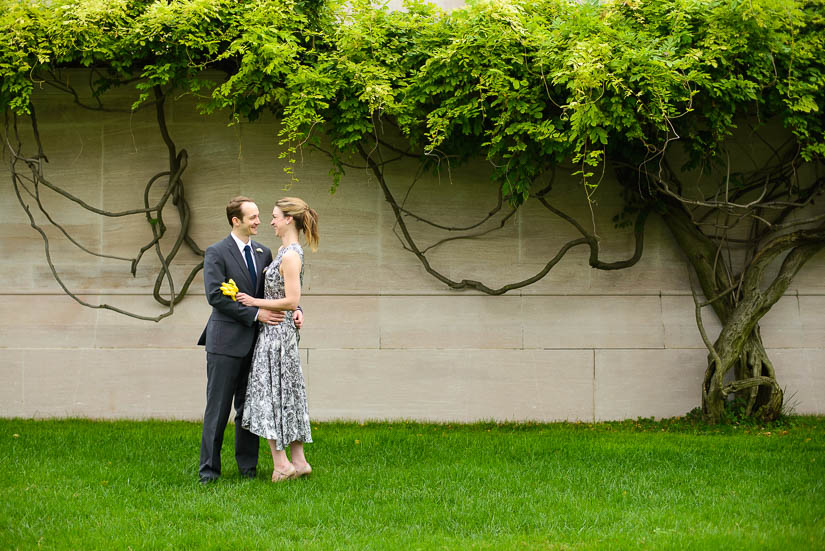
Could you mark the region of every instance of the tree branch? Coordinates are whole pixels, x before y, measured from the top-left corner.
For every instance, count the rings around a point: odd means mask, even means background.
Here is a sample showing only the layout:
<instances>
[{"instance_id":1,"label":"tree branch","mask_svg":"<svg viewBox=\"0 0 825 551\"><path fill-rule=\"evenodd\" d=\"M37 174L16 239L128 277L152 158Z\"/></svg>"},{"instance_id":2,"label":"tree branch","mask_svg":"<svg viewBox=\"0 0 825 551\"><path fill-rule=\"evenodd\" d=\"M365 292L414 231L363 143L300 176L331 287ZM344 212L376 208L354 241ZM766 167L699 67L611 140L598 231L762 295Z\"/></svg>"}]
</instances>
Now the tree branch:
<instances>
[{"instance_id":1,"label":"tree branch","mask_svg":"<svg viewBox=\"0 0 825 551\"><path fill-rule=\"evenodd\" d=\"M174 305L182 300L195 276L203 266L202 262L190 271L180 292L176 294L170 266L183 243L201 257L204 253L188 233L191 217L191 210L184 197L182 174L186 167L188 155L184 149L176 154L176 147L167 129L164 109L165 95L159 87L154 87L156 112L160 132L169 152L169 170L161 172L150 178L144 190L144 208L118 212L111 212L91 206L45 178L42 163L48 159L44 156L34 105L30 106L30 116L34 138L38 152L35 158L26 158L21 153L22 145L17 128L17 116L11 123L6 112L5 136L7 148L10 153L10 168L14 189L19 202L28 216L31 226L42 236L48 264L53 276L65 293L85 307L108 309L134 318L157 322L173 313ZM144 316L106 304L93 305L81 299L71 292L58 273L52 261L49 240L45 232L37 223L31 209L22 198L21 190L25 190L36 202L38 208L55 227L73 244L88 254L100 257L131 262L131 271L134 276L143 253L154 247L161 266L155 282L153 293L155 300L169 309L158 316ZM45 208L40 198L40 183L86 210L102 216L117 217L139 214L145 215L153 233L153 238L133 259L97 253L80 244ZM181 229L169 253L165 256L160 247L160 242L167 229L163 219L163 210L170 199L177 208L181 223ZM154 184L162 178L168 176L167 185L159 201L152 207L149 203L149 193ZM23 182L24 177L17 169L17 164L23 162L31 173L32 190L28 189ZM160 296L160 288L165 280L169 290L169 299ZM17 143L16 147L12 145L9 131L12 126ZM73 89L65 90L77 96Z\"/></svg>"}]
</instances>

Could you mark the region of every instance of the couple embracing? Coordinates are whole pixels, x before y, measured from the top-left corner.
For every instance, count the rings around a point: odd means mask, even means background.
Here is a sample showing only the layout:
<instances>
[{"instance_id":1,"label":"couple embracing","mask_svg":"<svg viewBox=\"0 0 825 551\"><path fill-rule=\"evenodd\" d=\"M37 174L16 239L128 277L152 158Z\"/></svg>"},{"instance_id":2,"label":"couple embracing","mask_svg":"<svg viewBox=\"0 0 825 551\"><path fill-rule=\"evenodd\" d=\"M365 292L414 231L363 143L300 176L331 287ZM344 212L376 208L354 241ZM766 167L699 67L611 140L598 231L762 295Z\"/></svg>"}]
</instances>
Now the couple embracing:
<instances>
[{"instance_id":1,"label":"couple embracing","mask_svg":"<svg viewBox=\"0 0 825 551\"><path fill-rule=\"evenodd\" d=\"M204 261L204 284L207 299L213 310L198 344L207 346L207 385L199 473L201 484L217 480L221 472L221 447L233 400L235 409L235 455L240 475L256 479L260 436L267 439L273 458L272 482L308 475L312 469L305 457L303 443L312 441L305 386L298 349L298 332L304 321L299 305L303 272L303 251L298 241L301 231L312 249L316 249L318 241L317 213L299 198L281 198L274 207L270 224L281 241L281 246L273 259L270 249L252 240L261 222L257 205L248 197L234 197L225 208L231 230L231 235L207 248ZM224 290L233 279L239 291L234 295ZM291 460L286 455L287 446L290 450Z\"/></svg>"}]
</instances>

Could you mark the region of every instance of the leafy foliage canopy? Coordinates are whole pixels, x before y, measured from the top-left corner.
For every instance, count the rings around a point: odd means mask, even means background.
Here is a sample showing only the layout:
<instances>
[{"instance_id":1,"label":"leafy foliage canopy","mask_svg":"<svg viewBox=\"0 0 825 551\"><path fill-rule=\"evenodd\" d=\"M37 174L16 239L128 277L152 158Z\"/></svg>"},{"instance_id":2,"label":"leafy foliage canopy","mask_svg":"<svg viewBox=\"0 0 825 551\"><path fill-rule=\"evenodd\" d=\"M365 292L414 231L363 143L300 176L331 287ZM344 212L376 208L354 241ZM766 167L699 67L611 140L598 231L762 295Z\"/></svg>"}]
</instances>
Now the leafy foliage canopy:
<instances>
[{"instance_id":1,"label":"leafy foliage canopy","mask_svg":"<svg viewBox=\"0 0 825 551\"><path fill-rule=\"evenodd\" d=\"M45 75L64 67L94 67L96 93L135 80L140 94L135 104L145 101L154 85L202 95L204 112L228 110L234 120L252 120L268 110L283 120L282 139L294 148L322 134L329 136L337 161L374 133L377 124L394 124L415 148L463 157L483 155L496 165L505 193L516 203L526 200L535 177L561 159L574 159L587 186L595 186L594 168L610 154L631 152L649 158L659 155L676 139L692 150L694 163L711 159L740 116L777 117L796 135L802 156L808 160L825 154L825 57L825 2L821 0L713 0L617 1L598 5L557 0L470 1L466 8L446 13L419 0L407 1L404 11L391 11L372 2L185 0L178 1L94 0L1 0L0 5L0 108L26 114L34 89L50 79Z\"/></svg>"}]
</instances>

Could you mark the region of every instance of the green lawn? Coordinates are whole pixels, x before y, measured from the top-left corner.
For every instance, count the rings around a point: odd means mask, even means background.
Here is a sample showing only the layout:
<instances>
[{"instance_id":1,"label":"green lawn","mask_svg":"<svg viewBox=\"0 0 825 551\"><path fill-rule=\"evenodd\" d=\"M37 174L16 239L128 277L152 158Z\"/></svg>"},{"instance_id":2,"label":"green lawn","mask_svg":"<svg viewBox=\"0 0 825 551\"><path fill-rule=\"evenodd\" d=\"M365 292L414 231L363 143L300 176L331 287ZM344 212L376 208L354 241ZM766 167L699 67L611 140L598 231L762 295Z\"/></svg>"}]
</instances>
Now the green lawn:
<instances>
[{"instance_id":1,"label":"green lawn","mask_svg":"<svg viewBox=\"0 0 825 551\"><path fill-rule=\"evenodd\" d=\"M433 425L410 423L317 423L307 455L315 471L310 479L270 484L271 458L263 444L258 481L240 479L232 455L232 426L227 430L222 480L202 488L197 482L200 424L185 422L124 422L0 420L0 549L227 549L529 549L825 549L825 417L792 417L779 427L709 427L678 420L598 424L494 425Z\"/></svg>"}]
</instances>

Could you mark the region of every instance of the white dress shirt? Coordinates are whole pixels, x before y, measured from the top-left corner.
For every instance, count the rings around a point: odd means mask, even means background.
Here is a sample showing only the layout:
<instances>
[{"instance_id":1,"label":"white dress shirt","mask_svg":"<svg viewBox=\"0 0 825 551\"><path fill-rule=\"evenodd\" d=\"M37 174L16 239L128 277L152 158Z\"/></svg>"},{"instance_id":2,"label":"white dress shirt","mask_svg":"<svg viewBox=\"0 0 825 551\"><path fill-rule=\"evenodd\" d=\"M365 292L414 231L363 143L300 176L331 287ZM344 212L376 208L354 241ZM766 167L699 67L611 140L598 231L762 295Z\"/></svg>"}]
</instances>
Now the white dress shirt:
<instances>
[{"instance_id":1,"label":"white dress shirt","mask_svg":"<svg viewBox=\"0 0 825 551\"><path fill-rule=\"evenodd\" d=\"M232 231L230 235L236 243L239 249L241 256L244 260L244 263L246 263L246 258L244 252L245 246L249 245L252 250L252 243L250 238L248 243L245 243L238 238ZM257 274L257 268L255 262L255 253L254 248L251 252L251 256L253 264L253 269L255 269ZM256 320L259 311L261 310L257 308L256 316Z\"/></svg>"},{"instance_id":2,"label":"white dress shirt","mask_svg":"<svg viewBox=\"0 0 825 551\"><path fill-rule=\"evenodd\" d=\"M253 269L255 269L257 275L257 267L255 261L255 251L252 247L251 237L248 243L245 243L238 238L234 233L230 233L230 234L236 243L243 259L246 260L244 252L245 247L249 244L251 251L251 255L253 263Z\"/></svg>"}]
</instances>

